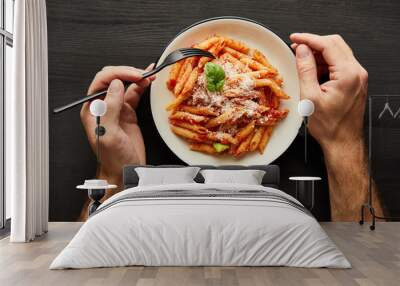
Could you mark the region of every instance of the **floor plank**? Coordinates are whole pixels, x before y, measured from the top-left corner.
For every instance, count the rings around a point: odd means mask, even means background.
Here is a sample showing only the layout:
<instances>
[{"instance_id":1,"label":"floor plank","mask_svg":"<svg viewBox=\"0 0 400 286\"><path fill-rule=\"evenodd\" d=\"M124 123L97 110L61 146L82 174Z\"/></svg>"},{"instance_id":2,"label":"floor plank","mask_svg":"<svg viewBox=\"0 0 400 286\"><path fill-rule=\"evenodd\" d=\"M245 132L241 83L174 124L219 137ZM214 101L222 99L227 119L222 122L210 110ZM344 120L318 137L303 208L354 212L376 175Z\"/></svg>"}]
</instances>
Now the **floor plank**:
<instances>
[{"instance_id":1,"label":"floor plank","mask_svg":"<svg viewBox=\"0 0 400 286\"><path fill-rule=\"evenodd\" d=\"M326 232L345 254L352 264L353 269L315 269L280 267L127 267L75 270L62 270L52 271L48 270L49 264L80 228L81 223L66 223L58 222L49 224L49 233L30 243L10 243L8 238L0 240L0 285L4 286L31 285L56 285L60 286L85 285L97 285L176 286L183 285L205 286L226 285L232 286L296 285L313 286L326 285L354 285L363 286L398 285L397 277L400 270L400 222L379 222L375 231L370 231L368 226L360 226L355 223L321 223Z\"/></svg>"}]
</instances>

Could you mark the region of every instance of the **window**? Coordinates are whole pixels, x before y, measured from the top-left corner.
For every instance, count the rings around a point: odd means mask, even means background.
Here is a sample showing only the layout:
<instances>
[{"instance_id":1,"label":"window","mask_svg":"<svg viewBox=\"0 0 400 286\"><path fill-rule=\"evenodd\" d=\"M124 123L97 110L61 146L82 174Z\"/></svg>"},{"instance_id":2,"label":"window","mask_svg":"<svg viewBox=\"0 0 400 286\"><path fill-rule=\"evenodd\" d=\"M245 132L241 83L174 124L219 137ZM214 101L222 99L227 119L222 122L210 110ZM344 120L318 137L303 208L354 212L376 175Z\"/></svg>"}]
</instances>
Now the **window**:
<instances>
[{"instance_id":1,"label":"window","mask_svg":"<svg viewBox=\"0 0 400 286\"><path fill-rule=\"evenodd\" d=\"M5 2L5 19L4 24L5 30L12 34L13 32L13 24L14 16L13 18L14 12L14 0L4 0Z\"/></svg>"},{"instance_id":2,"label":"window","mask_svg":"<svg viewBox=\"0 0 400 286\"><path fill-rule=\"evenodd\" d=\"M4 228L11 215L10 206L11 206L10 195L4 187L4 174L5 170L4 158L5 152L4 147L4 143L5 135L4 137L5 127L4 117L5 109L5 101L8 95L9 97L12 90L11 79L13 64L13 55L12 51L13 43L14 1L15 0L0 0L0 228Z\"/></svg>"}]
</instances>

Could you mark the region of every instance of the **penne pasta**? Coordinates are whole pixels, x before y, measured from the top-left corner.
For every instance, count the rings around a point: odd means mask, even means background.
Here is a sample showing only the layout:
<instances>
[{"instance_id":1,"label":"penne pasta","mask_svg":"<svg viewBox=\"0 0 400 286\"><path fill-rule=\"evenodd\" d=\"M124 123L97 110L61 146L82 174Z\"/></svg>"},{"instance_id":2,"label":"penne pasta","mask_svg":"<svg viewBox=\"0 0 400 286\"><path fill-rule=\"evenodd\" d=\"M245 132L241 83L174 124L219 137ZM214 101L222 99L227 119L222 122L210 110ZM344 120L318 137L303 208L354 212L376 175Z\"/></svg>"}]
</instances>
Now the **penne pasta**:
<instances>
[{"instance_id":1,"label":"penne pasta","mask_svg":"<svg viewBox=\"0 0 400 286\"><path fill-rule=\"evenodd\" d=\"M206 134L208 131L208 129L203 126L196 124L192 124L187 122L176 120L172 120L169 122L174 125L180 127L193 131L199 134Z\"/></svg>"},{"instance_id":2,"label":"penne pasta","mask_svg":"<svg viewBox=\"0 0 400 286\"><path fill-rule=\"evenodd\" d=\"M264 105L260 105L257 110L260 114L266 113L266 112L270 111L270 108Z\"/></svg>"},{"instance_id":3,"label":"penne pasta","mask_svg":"<svg viewBox=\"0 0 400 286\"><path fill-rule=\"evenodd\" d=\"M181 94L171 103L167 106L167 110L171 110L175 109L188 98L192 94L190 94L193 89L196 82L197 82L198 76L198 68L195 68L191 73L188 78L182 90Z\"/></svg>"},{"instance_id":4,"label":"penne pasta","mask_svg":"<svg viewBox=\"0 0 400 286\"><path fill-rule=\"evenodd\" d=\"M239 77L248 76L255 79L259 79L274 76L274 75L270 70L266 69L263 69L261 70L248 72L240 74L237 74L236 77Z\"/></svg>"},{"instance_id":5,"label":"penne pasta","mask_svg":"<svg viewBox=\"0 0 400 286\"><path fill-rule=\"evenodd\" d=\"M257 127L252 138L250 142L250 145L249 150L252 152L256 150L260 142L265 129L265 127Z\"/></svg>"},{"instance_id":6,"label":"penne pasta","mask_svg":"<svg viewBox=\"0 0 400 286\"><path fill-rule=\"evenodd\" d=\"M208 118L203 116L193 114L185 112L179 111L178 111L174 113L169 117L172 120L176 120L188 122L193 124L194 123L200 123L207 122L208 120Z\"/></svg>"},{"instance_id":7,"label":"penne pasta","mask_svg":"<svg viewBox=\"0 0 400 286\"><path fill-rule=\"evenodd\" d=\"M210 49L210 47L216 43L221 40L221 38L217 36L213 36L202 42L194 46L196 48L206 50Z\"/></svg>"},{"instance_id":8,"label":"penne pasta","mask_svg":"<svg viewBox=\"0 0 400 286\"><path fill-rule=\"evenodd\" d=\"M179 77L180 72L184 62L184 60L182 60L180 61L175 63L172 67L170 71L169 78L167 82L167 86L169 90L173 91Z\"/></svg>"},{"instance_id":9,"label":"penne pasta","mask_svg":"<svg viewBox=\"0 0 400 286\"><path fill-rule=\"evenodd\" d=\"M258 118L256 121L256 125L261 126L265 126L263 127L269 126L273 126L277 123L278 119L276 118L267 118L269 119L263 118Z\"/></svg>"},{"instance_id":10,"label":"penne pasta","mask_svg":"<svg viewBox=\"0 0 400 286\"><path fill-rule=\"evenodd\" d=\"M181 64L181 68L179 70L178 77L177 75L177 80L179 80L182 76L185 70L186 63L188 62L189 58L185 58L187 59L184 59L178 62L182 63Z\"/></svg>"},{"instance_id":11,"label":"penne pasta","mask_svg":"<svg viewBox=\"0 0 400 286\"><path fill-rule=\"evenodd\" d=\"M186 139L197 142L202 142L204 141L199 134L196 133L190 130L172 125L170 127L172 131L173 132L177 135Z\"/></svg>"},{"instance_id":12,"label":"penne pasta","mask_svg":"<svg viewBox=\"0 0 400 286\"><path fill-rule=\"evenodd\" d=\"M283 99L287 99L290 98L277 84L276 82L270 79L266 79L266 78L264 79L255 79L254 82L256 88L267 87L269 87L274 94L276 96Z\"/></svg>"},{"instance_id":13,"label":"penne pasta","mask_svg":"<svg viewBox=\"0 0 400 286\"><path fill-rule=\"evenodd\" d=\"M244 43L240 41L225 37L224 38L227 46L234 49L238 51L246 54L248 53L250 49Z\"/></svg>"},{"instance_id":14,"label":"penne pasta","mask_svg":"<svg viewBox=\"0 0 400 286\"><path fill-rule=\"evenodd\" d=\"M269 67L271 66L266 57L260 51L256 49L252 49L250 52L250 54L254 59L255 60L259 62L263 65Z\"/></svg>"},{"instance_id":15,"label":"penne pasta","mask_svg":"<svg viewBox=\"0 0 400 286\"><path fill-rule=\"evenodd\" d=\"M242 141L238 147L235 153L235 156L238 157L244 155L244 153L249 152L250 144L251 140L254 134L250 133L245 140Z\"/></svg>"},{"instance_id":16,"label":"penne pasta","mask_svg":"<svg viewBox=\"0 0 400 286\"><path fill-rule=\"evenodd\" d=\"M251 71L250 68L249 68L239 60L228 53L223 53L220 58L227 61L231 63L235 66L241 69L243 71L241 72L246 72Z\"/></svg>"},{"instance_id":17,"label":"penne pasta","mask_svg":"<svg viewBox=\"0 0 400 286\"><path fill-rule=\"evenodd\" d=\"M235 138L239 144L241 142L250 135L253 131L255 127L255 122L254 120L249 123L236 134Z\"/></svg>"},{"instance_id":18,"label":"penne pasta","mask_svg":"<svg viewBox=\"0 0 400 286\"><path fill-rule=\"evenodd\" d=\"M215 57L219 57L218 56L225 46L225 41L222 37L218 42L217 41L214 47L213 45L213 48L209 50Z\"/></svg>"},{"instance_id":19,"label":"penne pasta","mask_svg":"<svg viewBox=\"0 0 400 286\"><path fill-rule=\"evenodd\" d=\"M280 105L280 101L278 97L279 96L273 96L272 99L272 107L276 109L278 109Z\"/></svg>"},{"instance_id":20,"label":"penne pasta","mask_svg":"<svg viewBox=\"0 0 400 286\"><path fill-rule=\"evenodd\" d=\"M239 145L237 143L236 145L232 144L233 145L230 145L229 151L228 151L230 155L235 156L236 152L237 148L238 150Z\"/></svg>"},{"instance_id":21,"label":"penne pasta","mask_svg":"<svg viewBox=\"0 0 400 286\"><path fill-rule=\"evenodd\" d=\"M271 65L263 53L262 53L258 50L257 49L253 49L250 53L253 59L258 62L267 67L270 69L274 70L275 74L277 74L277 72L276 68Z\"/></svg>"},{"instance_id":22,"label":"penne pasta","mask_svg":"<svg viewBox=\"0 0 400 286\"><path fill-rule=\"evenodd\" d=\"M272 127L268 126L270 127L265 127L264 130L263 134L259 143L258 148L260 154L263 154L266 146L269 140L272 133Z\"/></svg>"},{"instance_id":23,"label":"penne pasta","mask_svg":"<svg viewBox=\"0 0 400 286\"><path fill-rule=\"evenodd\" d=\"M258 101L261 106L269 106L268 104L268 100L265 90L266 89L262 89L260 92L259 99L259 101Z\"/></svg>"},{"instance_id":24,"label":"penne pasta","mask_svg":"<svg viewBox=\"0 0 400 286\"><path fill-rule=\"evenodd\" d=\"M192 69L196 67L200 58L199 56L195 56L187 58L189 64L191 65Z\"/></svg>"},{"instance_id":25,"label":"penne pasta","mask_svg":"<svg viewBox=\"0 0 400 286\"><path fill-rule=\"evenodd\" d=\"M208 107L200 107L194 106L184 105L180 107L180 110L194 114L206 116L218 116L218 113L210 108Z\"/></svg>"},{"instance_id":26,"label":"penne pasta","mask_svg":"<svg viewBox=\"0 0 400 286\"><path fill-rule=\"evenodd\" d=\"M224 45L224 41L221 37L219 40L215 42L215 43L208 51L217 57L221 50L223 49ZM198 65L199 69L203 69L206 63L212 60L212 58L208 57L201 57L198 63Z\"/></svg>"},{"instance_id":27,"label":"penne pasta","mask_svg":"<svg viewBox=\"0 0 400 286\"><path fill-rule=\"evenodd\" d=\"M203 69L207 62L211 61L212 59L208 57L201 57L199 61L198 66L199 69Z\"/></svg>"},{"instance_id":28,"label":"penne pasta","mask_svg":"<svg viewBox=\"0 0 400 286\"><path fill-rule=\"evenodd\" d=\"M210 132L207 134L207 138L211 141L214 141L219 142L225 144L238 144L237 139L236 139L229 134L221 132Z\"/></svg>"},{"instance_id":29,"label":"penne pasta","mask_svg":"<svg viewBox=\"0 0 400 286\"><path fill-rule=\"evenodd\" d=\"M196 69L193 69L188 79L185 84L181 93L181 95L186 95L192 91L196 82L197 82L198 76L198 68L194 68Z\"/></svg>"},{"instance_id":30,"label":"penne pasta","mask_svg":"<svg viewBox=\"0 0 400 286\"><path fill-rule=\"evenodd\" d=\"M233 116L234 112L234 110L229 110L219 116L212 119L208 121L208 122L206 125L207 128L212 128L225 123L230 120Z\"/></svg>"},{"instance_id":31,"label":"penne pasta","mask_svg":"<svg viewBox=\"0 0 400 286\"><path fill-rule=\"evenodd\" d=\"M245 58L241 58L240 61L247 66L251 68L251 69L256 71L266 69L264 70L268 70L270 74L275 76L277 72L267 67L252 59L248 57L243 57Z\"/></svg>"},{"instance_id":32,"label":"penne pasta","mask_svg":"<svg viewBox=\"0 0 400 286\"><path fill-rule=\"evenodd\" d=\"M283 80L281 75L277 74L273 79L281 88L283 85Z\"/></svg>"},{"instance_id":33,"label":"penne pasta","mask_svg":"<svg viewBox=\"0 0 400 286\"><path fill-rule=\"evenodd\" d=\"M268 89L268 95L269 107L274 108L274 105L275 99L273 98L277 97L271 89L270 87L267 87L263 88L267 91Z\"/></svg>"},{"instance_id":34,"label":"penne pasta","mask_svg":"<svg viewBox=\"0 0 400 286\"><path fill-rule=\"evenodd\" d=\"M264 116L261 117L256 120L256 125L265 126L272 126L276 124L278 122L286 117L288 113L288 111L289 110L285 109L280 110L272 108L265 112Z\"/></svg>"},{"instance_id":35,"label":"penne pasta","mask_svg":"<svg viewBox=\"0 0 400 286\"><path fill-rule=\"evenodd\" d=\"M242 53L239 51L232 48L228 46L226 46L223 48L223 52L227 53L238 59L244 58L245 57L249 57L246 54Z\"/></svg>"},{"instance_id":36,"label":"penne pasta","mask_svg":"<svg viewBox=\"0 0 400 286\"><path fill-rule=\"evenodd\" d=\"M174 88L174 93L177 97L180 94L184 86L192 71L191 61L187 61L186 60L182 68L182 72L181 72Z\"/></svg>"},{"instance_id":37,"label":"penne pasta","mask_svg":"<svg viewBox=\"0 0 400 286\"><path fill-rule=\"evenodd\" d=\"M189 145L189 146L191 150L205 153L213 155L218 153L214 148L212 145L201 143L193 143Z\"/></svg>"},{"instance_id":38,"label":"penne pasta","mask_svg":"<svg viewBox=\"0 0 400 286\"><path fill-rule=\"evenodd\" d=\"M239 91L235 90L231 90L227 92L224 95L229 98L241 97L242 95L243 94Z\"/></svg>"}]
</instances>

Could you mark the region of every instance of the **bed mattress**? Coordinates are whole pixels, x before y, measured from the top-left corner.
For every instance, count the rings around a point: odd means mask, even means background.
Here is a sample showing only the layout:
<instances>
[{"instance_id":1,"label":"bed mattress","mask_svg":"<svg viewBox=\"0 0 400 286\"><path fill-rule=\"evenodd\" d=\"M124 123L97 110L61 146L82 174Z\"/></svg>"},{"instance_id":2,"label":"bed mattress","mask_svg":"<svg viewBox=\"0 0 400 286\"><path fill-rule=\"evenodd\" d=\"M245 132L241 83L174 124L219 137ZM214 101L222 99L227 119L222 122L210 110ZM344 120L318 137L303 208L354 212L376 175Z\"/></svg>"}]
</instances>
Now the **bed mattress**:
<instances>
[{"instance_id":1,"label":"bed mattress","mask_svg":"<svg viewBox=\"0 0 400 286\"><path fill-rule=\"evenodd\" d=\"M72 240L51 264L50 269L109 267L137 265L152 266L278 266L350 268L350 263L327 235L312 215L294 198L279 190L262 186L230 184L202 184L195 183L155 186L140 186L128 189L113 196L103 203L81 228Z\"/></svg>"}]
</instances>

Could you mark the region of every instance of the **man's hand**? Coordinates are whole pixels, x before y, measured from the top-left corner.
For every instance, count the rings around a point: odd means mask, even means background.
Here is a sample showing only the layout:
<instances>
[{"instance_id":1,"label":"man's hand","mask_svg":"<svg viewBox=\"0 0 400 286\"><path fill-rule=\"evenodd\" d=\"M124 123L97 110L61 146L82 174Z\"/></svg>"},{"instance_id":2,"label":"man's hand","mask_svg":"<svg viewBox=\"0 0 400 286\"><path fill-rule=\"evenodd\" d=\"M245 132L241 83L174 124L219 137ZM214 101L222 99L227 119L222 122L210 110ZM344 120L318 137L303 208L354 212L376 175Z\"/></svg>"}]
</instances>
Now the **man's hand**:
<instances>
[{"instance_id":1,"label":"man's hand","mask_svg":"<svg viewBox=\"0 0 400 286\"><path fill-rule=\"evenodd\" d=\"M297 64L298 68L302 98L307 98L314 102L315 106L315 112L309 121L309 131L318 142L325 148L332 144L342 144L349 141L359 140L363 137L362 133L364 113L367 94L368 80L368 75L366 71L359 63L354 56L351 49L339 35L322 36L303 33L305 34L291 34L291 40L295 43ZM320 85L318 81L318 69L321 70L327 66L330 80ZM319 59L318 66L314 52Z\"/></svg>"},{"instance_id":2,"label":"man's hand","mask_svg":"<svg viewBox=\"0 0 400 286\"><path fill-rule=\"evenodd\" d=\"M295 33L290 37L293 42L292 48L296 50L296 58L301 90L301 97L309 99L315 104L315 113L310 117L308 127L311 134L320 144L323 151L327 167L330 193L332 220L358 220L360 207L366 201L368 186L368 172L363 139L363 122L366 103L368 82L368 75L366 71L355 58L351 49L339 35L322 36L304 33ZM325 72L329 73L329 80L323 84L319 84L319 75ZM376 208L381 214L381 208L375 192L374 199Z\"/></svg>"},{"instance_id":3,"label":"man's hand","mask_svg":"<svg viewBox=\"0 0 400 286\"><path fill-rule=\"evenodd\" d=\"M141 95L155 77L150 77L146 79L142 79L143 70L137 69L133 67L123 66L110 66L104 68L96 74L88 90L88 94L92 94L97 91L108 88L108 92L104 100L107 104L107 112L101 119L101 124L106 128L106 134L100 138L101 158L101 165L97 172L97 178L107 179L109 183L116 184L121 187L122 181L122 169L125 164L145 164L145 148L141 132L137 123L137 119L135 110L140 100ZM95 133L96 123L96 119L91 114L89 110L90 103L85 103L81 110L81 120L86 132L90 144L95 153L96 147L96 137ZM123 81L133 82L125 91ZM154 67L152 63L146 70L150 70Z\"/></svg>"}]
</instances>

